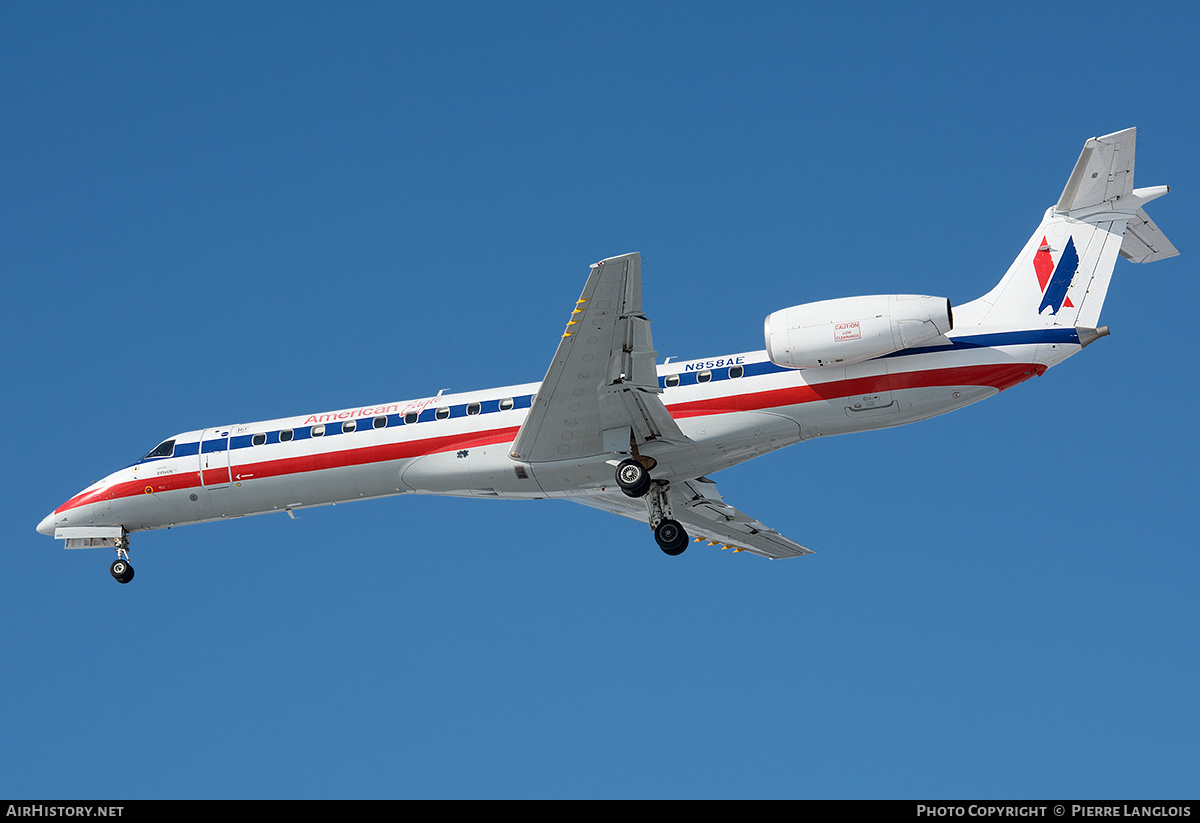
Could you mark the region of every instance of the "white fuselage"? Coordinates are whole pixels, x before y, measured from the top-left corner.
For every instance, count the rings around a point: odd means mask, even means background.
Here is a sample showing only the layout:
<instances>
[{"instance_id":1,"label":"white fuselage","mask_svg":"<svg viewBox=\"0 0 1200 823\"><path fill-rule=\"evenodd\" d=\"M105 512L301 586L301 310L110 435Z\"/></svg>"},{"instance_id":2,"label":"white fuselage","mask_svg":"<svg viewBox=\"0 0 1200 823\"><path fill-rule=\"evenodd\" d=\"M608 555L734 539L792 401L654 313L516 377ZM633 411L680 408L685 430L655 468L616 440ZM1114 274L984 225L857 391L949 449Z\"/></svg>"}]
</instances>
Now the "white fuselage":
<instances>
[{"instance_id":1,"label":"white fuselage","mask_svg":"<svg viewBox=\"0 0 1200 823\"><path fill-rule=\"evenodd\" d=\"M814 552L725 501L709 475L764 453L811 438L898 426L958 409L1040 374L1109 332L1098 321L1118 256L1149 263L1179 254L1143 209L1169 189L1133 187L1136 128L1087 140L1065 187L994 288L978 299L953 307L947 298L913 294L863 295L786 307L765 318L763 351L660 365L642 304L640 253L626 253L594 263L568 317L543 382L188 432L164 441L143 458L77 494L41 521L37 531L62 538L68 548L111 547L119 554L109 571L122 584L133 578L128 559L129 532L406 493L518 499L563 498L648 524L662 552L675 557L692 541L778 560Z\"/></svg>"},{"instance_id":2,"label":"white fuselage","mask_svg":"<svg viewBox=\"0 0 1200 823\"><path fill-rule=\"evenodd\" d=\"M57 527L120 526L131 532L406 493L530 499L592 494L614 488L613 460L604 455L589 459L526 464L510 457L511 446L540 386L528 384L193 431L174 436L173 443L86 488L44 519L37 530L52 535ZM888 427L924 419L974 403L1040 373L1082 348L1074 328L1051 327L1025 331L971 329L922 347L848 366L788 370L772 364L764 351L658 366L663 403L691 442L686 447L646 444L640 453L656 461L655 476L667 480L700 477L804 439Z\"/></svg>"}]
</instances>

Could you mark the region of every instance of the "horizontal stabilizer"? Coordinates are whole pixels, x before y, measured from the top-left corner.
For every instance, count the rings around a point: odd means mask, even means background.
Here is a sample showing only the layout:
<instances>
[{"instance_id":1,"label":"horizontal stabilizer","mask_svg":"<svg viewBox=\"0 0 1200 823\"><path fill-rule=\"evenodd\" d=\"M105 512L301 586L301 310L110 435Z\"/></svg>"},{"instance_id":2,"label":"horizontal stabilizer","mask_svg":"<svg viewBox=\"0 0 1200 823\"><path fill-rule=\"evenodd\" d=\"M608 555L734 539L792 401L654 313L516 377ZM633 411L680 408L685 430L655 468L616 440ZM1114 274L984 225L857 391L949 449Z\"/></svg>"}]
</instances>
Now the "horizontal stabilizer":
<instances>
[{"instance_id":1,"label":"horizontal stabilizer","mask_svg":"<svg viewBox=\"0 0 1200 823\"><path fill-rule=\"evenodd\" d=\"M1062 193L1056 207L1060 213L1094 206L1131 194L1133 189L1136 128L1130 128L1101 137L1092 138L1087 141Z\"/></svg>"},{"instance_id":2,"label":"horizontal stabilizer","mask_svg":"<svg viewBox=\"0 0 1200 823\"><path fill-rule=\"evenodd\" d=\"M1119 251L1122 256L1136 263L1152 262L1179 255L1178 251L1157 226L1144 210L1139 208L1136 213L1136 218L1127 221L1124 237Z\"/></svg>"}]
</instances>

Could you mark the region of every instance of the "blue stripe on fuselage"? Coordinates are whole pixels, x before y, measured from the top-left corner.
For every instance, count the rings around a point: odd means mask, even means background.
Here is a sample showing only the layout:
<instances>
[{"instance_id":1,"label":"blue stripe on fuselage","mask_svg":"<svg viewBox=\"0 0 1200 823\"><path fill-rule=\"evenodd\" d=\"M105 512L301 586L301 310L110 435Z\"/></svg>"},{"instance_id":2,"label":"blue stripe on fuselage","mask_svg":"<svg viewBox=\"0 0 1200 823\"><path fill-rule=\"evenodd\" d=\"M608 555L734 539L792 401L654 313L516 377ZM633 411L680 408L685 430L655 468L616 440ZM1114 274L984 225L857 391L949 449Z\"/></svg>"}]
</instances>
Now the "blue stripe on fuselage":
<instances>
[{"instance_id":1,"label":"blue stripe on fuselage","mask_svg":"<svg viewBox=\"0 0 1200 823\"><path fill-rule=\"evenodd\" d=\"M1078 334L1074 328L1047 328L1032 330L991 333L951 338L948 345L932 346L904 349L876 359L929 353L1015 345L1034 345L1044 343L1079 344ZM353 418L356 426L353 432L344 432L340 421L292 427L293 441L312 439L312 426L325 425L325 437L373 430L374 417L387 416L387 428L436 421L437 407L429 406L419 412L416 423L405 423L404 413L365 416ZM743 378L729 376L730 367L703 370L711 375L709 383L781 373L796 370L777 365L768 360L741 363ZM254 434L266 434L265 445L281 443L280 432L288 429L277 429L228 437L228 449L251 448ZM487 400L462 403L450 406L449 420L467 416L467 408L477 402L480 406L479 415L501 412L499 397ZM194 442L177 443L171 457L143 458L132 466L199 454L201 444ZM699 371L685 371L677 374L663 375L658 378L660 388L666 388L667 377L679 377L678 386L698 385ZM204 453L225 450L227 438L222 437L204 441ZM513 409L531 408L533 395L513 397Z\"/></svg>"}]
</instances>

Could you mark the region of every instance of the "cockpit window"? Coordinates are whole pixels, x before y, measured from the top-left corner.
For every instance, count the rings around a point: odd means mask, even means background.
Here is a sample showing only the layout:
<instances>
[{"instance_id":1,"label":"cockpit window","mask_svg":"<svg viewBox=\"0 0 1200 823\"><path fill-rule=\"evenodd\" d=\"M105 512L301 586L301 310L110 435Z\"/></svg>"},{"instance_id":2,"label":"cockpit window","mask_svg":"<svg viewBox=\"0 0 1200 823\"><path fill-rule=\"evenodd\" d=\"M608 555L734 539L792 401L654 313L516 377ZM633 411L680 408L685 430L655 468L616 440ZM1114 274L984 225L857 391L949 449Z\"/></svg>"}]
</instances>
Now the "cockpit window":
<instances>
[{"instance_id":1,"label":"cockpit window","mask_svg":"<svg viewBox=\"0 0 1200 823\"><path fill-rule=\"evenodd\" d=\"M169 457L173 455L175 440L171 439L163 442L144 456L143 460L155 458L160 458Z\"/></svg>"}]
</instances>

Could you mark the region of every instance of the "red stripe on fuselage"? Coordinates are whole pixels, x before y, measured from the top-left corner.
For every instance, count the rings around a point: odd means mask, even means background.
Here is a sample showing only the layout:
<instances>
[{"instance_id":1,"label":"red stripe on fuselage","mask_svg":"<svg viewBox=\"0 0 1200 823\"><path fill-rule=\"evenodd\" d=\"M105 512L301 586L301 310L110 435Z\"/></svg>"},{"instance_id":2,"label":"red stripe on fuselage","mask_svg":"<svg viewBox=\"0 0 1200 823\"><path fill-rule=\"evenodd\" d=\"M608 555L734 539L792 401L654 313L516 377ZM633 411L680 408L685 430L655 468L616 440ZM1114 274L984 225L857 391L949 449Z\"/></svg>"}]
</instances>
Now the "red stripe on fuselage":
<instances>
[{"instance_id":1,"label":"red stripe on fuselage","mask_svg":"<svg viewBox=\"0 0 1200 823\"><path fill-rule=\"evenodd\" d=\"M743 411L754 411L821 401L831 401L861 394L943 386L989 386L1001 391L1044 372L1047 367L1039 364L1008 363L915 371L874 376L718 397L670 405L667 410L676 419ZM507 428L459 434L234 465L233 477L249 480L383 462L513 441L520 427ZM149 486L154 494L201 486L199 470L131 480L79 494L56 509L57 513L92 503L144 494ZM215 472L223 485L229 477L224 467Z\"/></svg>"},{"instance_id":2,"label":"red stripe on fuselage","mask_svg":"<svg viewBox=\"0 0 1200 823\"><path fill-rule=\"evenodd\" d=\"M1011 363L938 369L879 375L824 383L808 384L767 391L711 398L669 406L672 417L679 419L696 416L743 411L754 411L821 401L832 401L862 394L944 386L989 386L1002 391L1031 377L1044 373L1047 367L1039 364L1016 364Z\"/></svg>"},{"instance_id":3,"label":"red stripe on fuselage","mask_svg":"<svg viewBox=\"0 0 1200 823\"><path fill-rule=\"evenodd\" d=\"M256 479L418 457L423 455L514 441L519 426L481 432L471 432L375 446L339 450L249 463L233 466L234 478ZM80 494L56 509L56 514L79 506L146 493L147 486L155 493L200 487L200 474L198 470L150 478L133 479ZM229 481L229 471L223 467L218 470L209 470L210 483L215 481L223 485Z\"/></svg>"}]
</instances>

